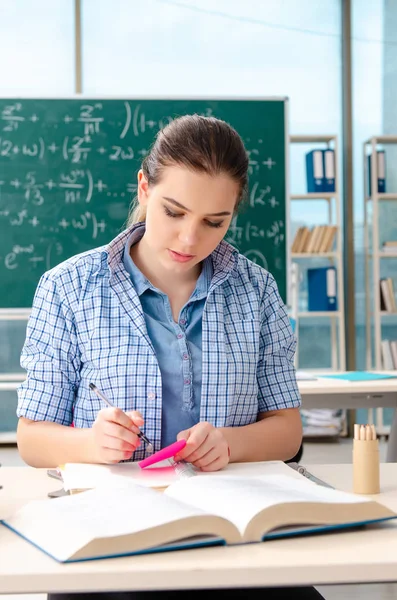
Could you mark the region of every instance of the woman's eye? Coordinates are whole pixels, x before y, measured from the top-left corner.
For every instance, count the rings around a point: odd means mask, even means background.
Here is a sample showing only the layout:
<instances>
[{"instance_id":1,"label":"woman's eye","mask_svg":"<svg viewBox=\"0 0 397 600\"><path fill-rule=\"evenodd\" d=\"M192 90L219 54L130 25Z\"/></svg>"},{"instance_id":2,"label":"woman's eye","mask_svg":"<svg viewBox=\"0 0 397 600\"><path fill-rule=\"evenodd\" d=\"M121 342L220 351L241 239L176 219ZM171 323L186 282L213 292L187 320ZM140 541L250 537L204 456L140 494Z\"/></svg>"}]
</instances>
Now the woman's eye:
<instances>
[{"instance_id":1,"label":"woman's eye","mask_svg":"<svg viewBox=\"0 0 397 600\"><path fill-rule=\"evenodd\" d=\"M211 227L216 228L218 228L222 226L223 222L218 222L206 221L206 224Z\"/></svg>"},{"instance_id":2,"label":"woman's eye","mask_svg":"<svg viewBox=\"0 0 397 600\"><path fill-rule=\"evenodd\" d=\"M164 206L164 210L166 215L170 217L175 218L182 216L182 214L171 211L168 207Z\"/></svg>"}]
</instances>

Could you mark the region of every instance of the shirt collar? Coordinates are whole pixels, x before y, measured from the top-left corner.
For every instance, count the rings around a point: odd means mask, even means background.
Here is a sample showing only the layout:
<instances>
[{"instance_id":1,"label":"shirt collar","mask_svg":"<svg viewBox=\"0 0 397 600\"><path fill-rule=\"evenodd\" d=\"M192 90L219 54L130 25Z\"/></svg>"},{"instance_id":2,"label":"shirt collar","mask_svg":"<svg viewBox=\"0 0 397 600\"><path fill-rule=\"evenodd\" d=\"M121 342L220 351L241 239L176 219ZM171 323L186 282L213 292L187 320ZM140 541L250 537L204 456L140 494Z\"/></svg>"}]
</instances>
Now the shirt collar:
<instances>
[{"instance_id":1,"label":"shirt collar","mask_svg":"<svg viewBox=\"0 0 397 600\"><path fill-rule=\"evenodd\" d=\"M131 257L130 252L131 246L138 242L143 236L145 229L143 227L134 230L128 237L124 248L123 259L124 266L131 277L132 282L139 297L149 288L153 287L149 281L135 264Z\"/></svg>"},{"instance_id":2,"label":"shirt collar","mask_svg":"<svg viewBox=\"0 0 397 600\"><path fill-rule=\"evenodd\" d=\"M212 275L213 273L212 285L216 281L220 282L227 278L233 271L237 273L238 257L238 250L224 240L222 240L209 257L204 261L202 273L207 269L207 260L211 259L212 263ZM112 273L123 267L123 260L126 244L130 237L135 241L130 243L135 243L143 236L145 229L145 223L141 222L133 225L121 233L108 244L104 247L103 251L106 255L109 268ZM208 272L203 276L208 278Z\"/></svg>"}]
</instances>

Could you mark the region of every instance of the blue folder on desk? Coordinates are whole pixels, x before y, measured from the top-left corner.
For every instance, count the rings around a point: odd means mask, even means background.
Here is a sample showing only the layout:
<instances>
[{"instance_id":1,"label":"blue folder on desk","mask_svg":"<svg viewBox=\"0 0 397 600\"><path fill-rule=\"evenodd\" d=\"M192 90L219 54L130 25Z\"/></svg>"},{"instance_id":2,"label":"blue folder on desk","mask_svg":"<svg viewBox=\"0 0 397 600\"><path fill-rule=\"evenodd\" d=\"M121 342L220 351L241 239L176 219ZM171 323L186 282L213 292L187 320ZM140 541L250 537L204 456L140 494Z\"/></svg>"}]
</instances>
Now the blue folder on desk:
<instances>
[{"instance_id":1,"label":"blue folder on desk","mask_svg":"<svg viewBox=\"0 0 397 600\"><path fill-rule=\"evenodd\" d=\"M344 373L328 375L319 375L319 377L323 378L338 379L348 381L371 381L397 378L397 374L393 375L385 373L376 373L364 371L353 371Z\"/></svg>"}]
</instances>

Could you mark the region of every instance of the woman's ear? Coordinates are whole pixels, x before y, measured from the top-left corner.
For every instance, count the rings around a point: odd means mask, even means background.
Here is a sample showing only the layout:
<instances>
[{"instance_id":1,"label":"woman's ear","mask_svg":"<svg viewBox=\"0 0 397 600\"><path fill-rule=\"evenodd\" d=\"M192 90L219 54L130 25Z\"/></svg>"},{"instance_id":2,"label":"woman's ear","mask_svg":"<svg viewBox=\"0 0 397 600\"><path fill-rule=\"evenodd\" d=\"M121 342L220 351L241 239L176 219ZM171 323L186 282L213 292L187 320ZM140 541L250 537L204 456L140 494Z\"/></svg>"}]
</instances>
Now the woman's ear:
<instances>
[{"instance_id":1,"label":"woman's ear","mask_svg":"<svg viewBox=\"0 0 397 600\"><path fill-rule=\"evenodd\" d=\"M137 179L138 183L137 190L137 194L139 203L143 206L147 205L148 198L149 184L141 168L138 173Z\"/></svg>"}]
</instances>

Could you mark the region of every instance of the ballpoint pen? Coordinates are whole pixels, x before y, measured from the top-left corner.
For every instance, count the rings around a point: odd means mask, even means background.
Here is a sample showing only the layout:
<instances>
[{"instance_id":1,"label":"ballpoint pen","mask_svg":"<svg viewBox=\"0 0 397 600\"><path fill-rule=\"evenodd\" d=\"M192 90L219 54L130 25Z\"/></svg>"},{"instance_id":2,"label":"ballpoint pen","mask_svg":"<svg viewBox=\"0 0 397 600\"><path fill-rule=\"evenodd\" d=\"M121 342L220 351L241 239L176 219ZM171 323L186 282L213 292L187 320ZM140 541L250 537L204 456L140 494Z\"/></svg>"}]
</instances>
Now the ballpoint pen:
<instances>
[{"instance_id":1,"label":"ballpoint pen","mask_svg":"<svg viewBox=\"0 0 397 600\"><path fill-rule=\"evenodd\" d=\"M106 404L110 407L114 408L115 407L106 397L97 387L94 383L90 383L89 386L92 391ZM147 444L147 451L151 453L153 451L153 447L151 443L144 433L140 432L136 435L140 438Z\"/></svg>"}]
</instances>

